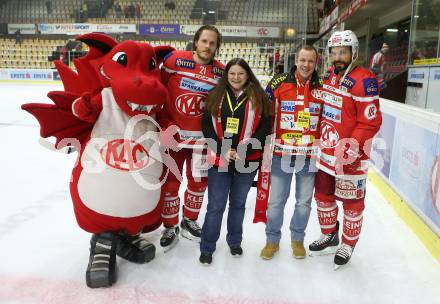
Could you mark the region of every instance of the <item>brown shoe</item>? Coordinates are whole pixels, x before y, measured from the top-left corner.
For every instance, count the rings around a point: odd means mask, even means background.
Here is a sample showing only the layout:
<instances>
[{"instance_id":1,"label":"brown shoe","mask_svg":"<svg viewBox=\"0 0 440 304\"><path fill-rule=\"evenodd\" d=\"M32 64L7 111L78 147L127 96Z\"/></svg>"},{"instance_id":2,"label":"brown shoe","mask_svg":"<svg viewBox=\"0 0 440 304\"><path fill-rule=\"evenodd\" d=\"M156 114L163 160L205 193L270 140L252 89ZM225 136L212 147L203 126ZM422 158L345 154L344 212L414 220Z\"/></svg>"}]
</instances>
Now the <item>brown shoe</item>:
<instances>
[{"instance_id":1,"label":"brown shoe","mask_svg":"<svg viewBox=\"0 0 440 304\"><path fill-rule=\"evenodd\" d=\"M279 250L279 244L276 244L268 242L262 250L261 249L260 257L266 260L269 260L273 258L275 253Z\"/></svg>"},{"instance_id":2,"label":"brown shoe","mask_svg":"<svg viewBox=\"0 0 440 304\"><path fill-rule=\"evenodd\" d=\"M293 253L293 257L297 259L304 259L306 256L306 252L304 247L303 242L297 241L292 241L291 245L292 247Z\"/></svg>"}]
</instances>

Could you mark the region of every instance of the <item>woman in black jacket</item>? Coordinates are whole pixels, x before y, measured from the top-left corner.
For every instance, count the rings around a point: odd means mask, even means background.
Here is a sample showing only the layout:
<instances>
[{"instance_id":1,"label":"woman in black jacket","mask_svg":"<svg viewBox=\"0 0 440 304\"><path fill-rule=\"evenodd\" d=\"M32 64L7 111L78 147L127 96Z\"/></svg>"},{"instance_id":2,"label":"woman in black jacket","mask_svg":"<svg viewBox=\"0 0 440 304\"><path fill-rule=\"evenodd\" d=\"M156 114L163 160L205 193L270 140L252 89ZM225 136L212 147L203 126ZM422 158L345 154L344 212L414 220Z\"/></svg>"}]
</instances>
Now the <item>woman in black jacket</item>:
<instances>
[{"instance_id":1,"label":"woman in black jacket","mask_svg":"<svg viewBox=\"0 0 440 304\"><path fill-rule=\"evenodd\" d=\"M212 254L215 250L220 233L222 219L229 195L229 208L227 222L227 240L232 256L241 256L243 252L241 247L243 222L247 195L260 165L265 140L270 128L269 105L267 96L246 61L240 58L235 58L228 62L225 68L225 73L216 87L208 94L202 124L202 130L208 144L208 161L212 166L208 171L208 204L202 231L200 248L201 252L199 261L203 264L210 264L212 260Z\"/></svg>"}]
</instances>

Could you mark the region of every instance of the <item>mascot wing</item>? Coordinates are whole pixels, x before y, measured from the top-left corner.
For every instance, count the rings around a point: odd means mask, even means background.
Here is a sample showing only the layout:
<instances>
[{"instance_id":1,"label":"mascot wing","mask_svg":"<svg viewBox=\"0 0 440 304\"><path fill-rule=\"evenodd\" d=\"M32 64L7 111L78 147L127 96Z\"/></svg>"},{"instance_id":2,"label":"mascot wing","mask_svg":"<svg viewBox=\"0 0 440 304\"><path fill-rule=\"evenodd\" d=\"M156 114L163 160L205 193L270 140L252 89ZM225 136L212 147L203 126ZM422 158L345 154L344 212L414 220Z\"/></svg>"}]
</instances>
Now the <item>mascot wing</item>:
<instances>
[{"instance_id":1,"label":"mascot wing","mask_svg":"<svg viewBox=\"0 0 440 304\"><path fill-rule=\"evenodd\" d=\"M30 103L22 105L22 109L33 115L38 121L40 125L40 133L41 137L46 138L52 136L56 138L55 147L58 149L63 148L58 146L59 142L64 139L73 138L78 140L80 144L84 144L91 131L94 124L92 123L85 122L77 118L72 112L72 108L71 106L74 100L80 96L72 93L60 91L53 91L48 94L48 96L55 104Z\"/></svg>"},{"instance_id":2,"label":"mascot wing","mask_svg":"<svg viewBox=\"0 0 440 304\"><path fill-rule=\"evenodd\" d=\"M72 112L72 103L84 93L99 94L102 89L102 85L99 80L96 70L90 62L102 56L113 48L117 43L111 37L97 33L90 33L75 38L85 43L90 47L87 55L74 61L77 72L73 71L66 65L60 61L56 61L55 65L58 71L64 87L64 91L52 91L47 95L55 104L30 103L22 105L22 109L30 113L37 118L40 125L40 134L44 139L53 135L56 139L55 147L60 150L63 146L58 146L59 142L64 139L73 138L78 140L80 144L84 144L90 133L94 124L80 120Z\"/></svg>"}]
</instances>

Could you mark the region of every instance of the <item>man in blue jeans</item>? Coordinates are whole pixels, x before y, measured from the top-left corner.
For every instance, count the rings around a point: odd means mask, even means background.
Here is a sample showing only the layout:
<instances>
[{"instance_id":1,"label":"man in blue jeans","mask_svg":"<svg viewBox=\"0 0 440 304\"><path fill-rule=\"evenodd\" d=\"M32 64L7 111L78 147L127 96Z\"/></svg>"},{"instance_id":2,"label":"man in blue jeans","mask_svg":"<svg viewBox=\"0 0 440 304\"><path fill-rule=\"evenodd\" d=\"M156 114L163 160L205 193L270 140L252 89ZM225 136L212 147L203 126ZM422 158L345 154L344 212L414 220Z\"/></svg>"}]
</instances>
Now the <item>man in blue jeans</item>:
<instances>
[{"instance_id":1,"label":"man in blue jeans","mask_svg":"<svg viewBox=\"0 0 440 304\"><path fill-rule=\"evenodd\" d=\"M315 139L319 137L319 123L322 105L320 90L321 82L315 69L318 57L317 51L311 46L302 46L298 53L296 63L290 72L278 75L273 78L266 89L274 107L275 118L274 123L275 140L271 170L271 185L267 209L266 244L259 255L264 259L272 259L275 253L279 250L285 205L289 197L293 174L295 174L295 210L290 222L291 240L292 251L295 258L305 258L306 254L303 243L307 224L309 219L313 194L315 174L317 170L311 157L317 151L313 144Z\"/></svg>"}]
</instances>

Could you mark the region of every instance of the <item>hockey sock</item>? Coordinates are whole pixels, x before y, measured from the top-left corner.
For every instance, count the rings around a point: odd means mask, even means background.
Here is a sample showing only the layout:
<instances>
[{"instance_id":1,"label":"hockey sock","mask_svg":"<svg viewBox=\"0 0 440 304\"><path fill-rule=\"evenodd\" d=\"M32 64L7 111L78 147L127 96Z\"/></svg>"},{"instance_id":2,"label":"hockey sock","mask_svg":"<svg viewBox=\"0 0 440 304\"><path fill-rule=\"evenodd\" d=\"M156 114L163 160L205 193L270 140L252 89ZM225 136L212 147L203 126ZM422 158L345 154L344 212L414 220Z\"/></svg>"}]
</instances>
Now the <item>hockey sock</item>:
<instances>
[{"instance_id":1,"label":"hockey sock","mask_svg":"<svg viewBox=\"0 0 440 304\"><path fill-rule=\"evenodd\" d=\"M172 227L178 225L178 220L180 205L180 199L177 194L176 192L175 195L167 196L168 192L165 196L164 201L164 206L162 214L163 222L164 222L164 226L168 227Z\"/></svg>"},{"instance_id":2,"label":"hockey sock","mask_svg":"<svg viewBox=\"0 0 440 304\"><path fill-rule=\"evenodd\" d=\"M327 234L331 233L336 229L336 225L338 213L338 207L335 201L331 202L327 202L317 201L317 208L318 218L320 225L322 234Z\"/></svg>"},{"instance_id":3,"label":"hockey sock","mask_svg":"<svg viewBox=\"0 0 440 304\"><path fill-rule=\"evenodd\" d=\"M185 203L185 205L183 213L184 217L188 219L195 220L197 219L203 202L204 195L204 191L202 192L196 192L189 189L187 189L184 195Z\"/></svg>"},{"instance_id":4,"label":"hockey sock","mask_svg":"<svg viewBox=\"0 0 440 304\"><path fill-rule=\"evenodd\" d=\"M342 242L346 244L351 246L355 246L359 238L361 231L363 219L363 211L356 210L352 210L348 209L349 210L344 210L343 231L342 238Z\"/></svg>"}]
</instances>

